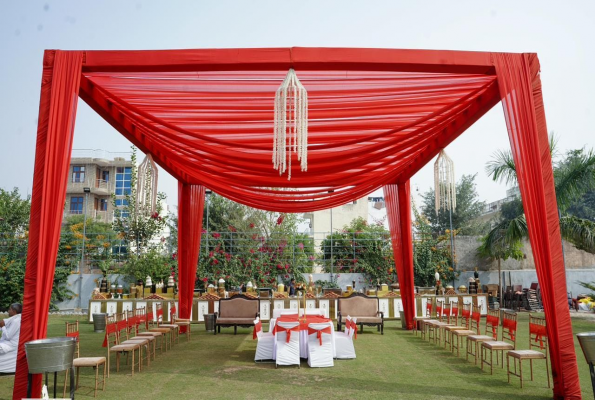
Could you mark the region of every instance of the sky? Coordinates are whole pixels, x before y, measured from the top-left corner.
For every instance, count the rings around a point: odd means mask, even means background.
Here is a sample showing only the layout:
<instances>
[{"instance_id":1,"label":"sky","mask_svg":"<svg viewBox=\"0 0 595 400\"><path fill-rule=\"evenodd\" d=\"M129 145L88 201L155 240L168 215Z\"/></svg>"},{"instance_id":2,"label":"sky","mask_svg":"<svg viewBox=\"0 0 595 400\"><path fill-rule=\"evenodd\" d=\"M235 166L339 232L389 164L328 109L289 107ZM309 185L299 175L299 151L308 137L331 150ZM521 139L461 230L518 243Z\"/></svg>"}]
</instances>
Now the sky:
<instances>
[{"instance_id":1,"label":"sky","mask_svg":"<svg viewBox=\"0 0 595 400\"><path fill-rule=\"evenodd\" d=\"M43 49L86 50L117 49L129 50L198 48L303 47L359 47L517 52L536 52L539 57L548 130L558 135L560 151L595 146L595 132L590 118L595 117L591 93L595 93L595 81L590 74L595 64L593 45L595 41L595 1L514 1L502 0L491 2L465 1L307 1L222 1L31 1L0 1L0 149L0 187L6 189L19 188L22 194L30 194L32 185ZM496 150L509 148L502 108L500 103L444 150L454 160L456 179L465 174L477 174L476 182L480 199L489 202L505 197L506 185L490 181L485 172L485 164ZM101 149L114 152L130 151L130 143L92 111L83 101L79 101L73 149ZM433 161L411 179L413 194L425 192L433 186ZM159 190L168 194L168 204L177 204L177 182L163 171L160 175Z\"/></svg>"}]
</instances>

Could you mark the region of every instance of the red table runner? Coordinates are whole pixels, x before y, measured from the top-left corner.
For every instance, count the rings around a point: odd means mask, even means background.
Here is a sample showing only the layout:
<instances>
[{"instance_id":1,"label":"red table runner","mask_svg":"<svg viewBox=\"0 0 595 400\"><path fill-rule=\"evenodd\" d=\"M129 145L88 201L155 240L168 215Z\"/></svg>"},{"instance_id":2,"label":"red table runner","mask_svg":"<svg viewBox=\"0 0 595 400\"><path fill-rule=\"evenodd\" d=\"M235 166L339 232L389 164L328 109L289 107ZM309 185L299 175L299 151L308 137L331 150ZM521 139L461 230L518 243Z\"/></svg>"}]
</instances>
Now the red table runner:
<instances>
[{"instance_id":1,"label":"red table runner","mask_svg":"<svg viewBox=\"0 0 595 400\"><path fill-rule=\"evenodd\" d=\"M319 316L310 315L306 317L306 320L300 319L299 322L300 322L299 329L301 331L306 331L308 328L308 324L313 323L320 323L331 322L331 320L327 318ZM298 314L287 314L279 317L276 321L276 323L283 322L298 322ZM272 334L276 333L277 323L274 329Z\"/></svg>"}]
</instances>

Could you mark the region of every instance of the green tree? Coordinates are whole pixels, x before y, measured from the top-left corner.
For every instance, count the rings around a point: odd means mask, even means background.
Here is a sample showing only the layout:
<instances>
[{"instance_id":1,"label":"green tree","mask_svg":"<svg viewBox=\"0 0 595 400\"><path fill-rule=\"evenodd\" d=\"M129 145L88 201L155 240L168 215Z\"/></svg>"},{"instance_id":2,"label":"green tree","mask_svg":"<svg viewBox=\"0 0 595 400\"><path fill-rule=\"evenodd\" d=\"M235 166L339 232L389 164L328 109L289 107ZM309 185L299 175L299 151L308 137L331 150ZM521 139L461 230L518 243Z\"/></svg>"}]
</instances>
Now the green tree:
<instances>
[{"instance_id":1,"label":"green tree","mask_svg":"<svg viewBox=\"0 0 595 400\"><path fill-rule=\"evenodd\" d=\"M260 263L260 269L270 274L266 277L256 272L241 274L242 279L254 280L261 286L279 275L283 277L295 275L297 281L302 279L300 272L308 272L314 263L314 246L312 238L307 235L298 233L297 230L300 219L297 214L282 214L255 209L239 204L214 193L208 195L203 217L203 237L201 243L201 255L198 275L200 279L223 275L223 277L234 274L224 273L224 266L232 266L236 264L236 257L240 264L250 262L250 267ZM227 254L234 260L220 260L217 255ZM283 266L283 271L277 269L278 264Z\"/></svg>"},{"instance_id":2,"label":"green tree","mask_svg":"<svg viewBox=\"0 0 595 400\"><path fill-rule=\"evenodd\" d=\"M453 267L453 261L448 232L444 235L435 235L434 230L429 219L424 215L419 213L416 206L413 203L412 207L414 214L414 230L415 236L413 252L414 270L414 281L415 285L425 287L434 286L435 282L435 273L438 272L443 282L449 282L454 280L458 274Z\"/></svg>"},{"instance_id":3,"label":"green tree","mask_svg":"<svg viewBox=\"0 0 595 400\"><path fill-rule=\"evenodd\" d=\"M479 222L478 218L482 213L485 208L485 203L478 200L475 179L477 174L473 175L463 175L456 185L456 208L452 213L452 226L460 235L475 235L483 233L487 230L487 224ZM450 229L450 219L449 210L440 209L436 214L435 205L435 192L433 188L422 195L423 200L422 203L421 212L428 218L434 235L439 235Z\"/></svg>"},{"instance_id":4,"label":"green tree","mask_svg":"<svg viewBox=\"0 0 595 400\"><path fill-rule=\"evenodd\" d=\"M29 223L31 200L30 196L24 199L21 196L17 188L14 188L11 192L0 188L0 234L4 237L13 237L24 232L28 229Z\"/></svg>"},{"instance_id":5,"label":"green tree","mask_svg":"<svg viewBox=\"0 0 595 400\"><path fill-rule=\"evenodd\" d=\"M327 236L321 243L322 259L326 271L330 272L331 261L334 273L364 273L367 283L374 286L378 283L391 283L396 279L393 255L390 245L390 234L382 224L368 224L366 220L360 217L355 219L348 225L344 226L340 232L335 232ZM332 258L331 255L331 242L332 244Z\"/></svg>"},{"instance_id":6,"label":"green tree","mask_svg":"<svg viewBox=\"0 0 595 400\"><path fill-rule=\"evenodd\" d=\"M517 260L524 258L524 254L522 251L522 241L518 240L511 243L501 240L491 240L488 235L481 238L481 244L478 250L478 254L482 257L484 257L497 260L498 268L500 298L502 299L502 288L501 265L501 261L511 258ZM505 237L505 231L499 237Z\"/></svg>"},{"instance_id":7,"label":"green tree","mask_svg":"<svg viewBox=\"0 0 595 400\"><path fill-rule=\"evenodd\" d=\"M595 190L591 190L573 202L566 210L569 214L579 218L591 221L595 221Z\"/></svg>"},{"instance_id":8,"label":"green tree","mask_svg":"<svg viewBox=\"0 0 595 400\"><path fill-rule=\"evenodd\" d=\"M550 152L553 158L554 178L556 197L560 215L560 227L562 237L578 248L595 254L595 222L572 215L568 211L572 204L582 196L595 188L595 155L591 149L587 151L583 149L569 151L561 161L556 162L557 156L555 138L550 136ZM528 230L524 212L518 206L512 206L508 211L508 217L497 224L487 235L482 246L495 249L507 247L511 249L518 245L518 241L528 237ZM495 181L502 181L510 185L517 184L516 166L515 166L511 151L497 151L486 167L487 174ZM510 212L516 210L511 219Z\"/></svg>"},{"instance_id":9,"label":"green tree","mask_svg":"<svg viewBox=\"0 0 595 400\"><path fill-rule=\"evenodd\" d=\"M24 281L29 233L28 229L30 213L30 197L23 199L17 188L10 192L0 188L0 294L0 310L4 311L8 309L9 305L16 302L22 302L24 290ZM66 282L72 267L64 267L57 261L51 298L51 308L55 309L55 303L69 298L73 294L67 289Z\"/></svg>"},{"instance_id":10,"label":"green tree","mask_svg":"<svg viewBox=\"0 0 595 400\"><path fill-rule=\"evenodd\" d=\"M100 269L110 266L113 259L112 250L114 243L118 243L119 236L113 229L111 224L98 221L88 218L85 224L83 215L74 215L66 219L62 227L57 265L62 266L75 267L81 260L81 255L83 243L83 230L85 239L85 250L83 272L87 266L91 268Z\"/></svg>"},{"instance_id":11,"label":"green tree","mask_svg":"<svg viewBox=\"0 0 595 400\"><path fill-rule=\"evenodd\" d=\"M167 224L167 216L162 217L162 202L166 197L164 193L158 193L156 208L154 212L150 208L149 198L151 191L151 178L149 170L145 180L145 192L147 197L142 204L137 201L138 185L138 168L136 162L136 148L132 146L132 153L131 186L130 191L124 194L124 205L120 207L116 205L116 197L114 194L112 200L113 206L116 211L116 217L113 223L113 229L120 234L120 237L126 241L130 250L133 250L138 256L148 249L161 233Z\"/></svg>"}]
</instances>

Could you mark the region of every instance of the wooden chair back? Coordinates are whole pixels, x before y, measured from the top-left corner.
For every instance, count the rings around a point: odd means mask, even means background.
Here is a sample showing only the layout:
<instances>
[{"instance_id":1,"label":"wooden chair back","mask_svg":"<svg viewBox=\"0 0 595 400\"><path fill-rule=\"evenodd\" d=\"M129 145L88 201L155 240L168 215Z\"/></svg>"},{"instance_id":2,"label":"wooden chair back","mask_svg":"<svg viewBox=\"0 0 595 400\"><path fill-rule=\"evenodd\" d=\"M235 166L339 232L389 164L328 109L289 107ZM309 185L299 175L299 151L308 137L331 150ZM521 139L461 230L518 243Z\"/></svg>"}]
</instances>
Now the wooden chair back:
<instances>
[{"instance_id":1,"label":"wooden chair back","mask_svg":"<svg viewBox=\"0 0 595 400\"><path fill-rule=\"evenodd\" d=\"M171 303L170 312L170 321L173 321L170 323L174 323L174 319L176 318L178 314L175 301Z\"/></svg>"},{"instance_id":2,"label":"wooden chair back","mask_svg":"<svg viewBox=\"0 0 595 400\"><path fill-rule=\"evenodd\" d=\"M66 323L66 336L69 337L73 337L76 339L76 343L75 352L74 358L79 358L80 356L80 349L79 344L80 346L79 335L79 323L80 322L76 321L71 323L67 322Z\"/></svg>"},{"instance_id":3,"label":"wooden chair back","mask_svg":"<svg viewBox=\"0 0 595 400\"><path fill-rule=\"evenodd\" d=\"M137 334L142 331L142 329L146 330L146 314L145 309L143 306L142 308L138 308L134 310L135 321L136 329Z\"/></svg>"},{"instance_id":4,"label":"wooden chair back","mask_svg":"<svg viewBox=\"0 0 595 400\"><path fill-rule=\"evenodd\" d=\"M128 325L126 318L126 312L121 312L123 313L115 313L117 328L117 333L118 341L120 342L124 340L129 340Z\"/></svg>"},{"instance_id":5,"label":"wooden chair back","mask_svg":"<svg viewBox=\"0 0 595 400\"><path fill-rule=\"evenodd\" d=\"M432 315L432 299L430 298L427 299L426 308L426 317L431 317Z\"/></svg>"},{"instance_id":6,"label":"wooden chair back","mask_svg":"<svg viewBox=\"0 0 595 400\"><path fill-rule=\"evenodd\" d=\"M514 348L516 349L516 343L517 333L516 335L517 327L517 313L503 312L502 331L502 341L507 341L512 342Z\"/></svg>"},{"instance_id":7,"label":"wooden chair back","mask_svg":"<svg viewBox=\"0 0 595 400\"><path fill-rule=\"evenodd\" d=\"M159 326L162 322L163 324L163 312L162 305L161 303L157 303L156 306L156 316L157 326Z\"/></svg>"},{"instance_id":8,"label":"wooden chair back","mask_svg":"<svg viewBox=\"0 0 595 400\"><path fill-rule=\"evenodd\" d=\"M488 313L486 319L485 335L491 335L496 341L498 338L498 331L500 323L500 314L498 310L488 310Z\"/></svg>"},{"instance_id":9,"label":"wooden chair back","mask_svg":"<svg viewBox=\"0 0 595 400\"><path fill-rule=\"evenodd\" d=\"M106 331L104 347L108 346L108 352L110 345L119 345L119 337L118 322L116 316L112 315L113 316L107 316L106 321Z\"/></svg>"},{"instance_id":10,"label":"wooden chair back","mask_svg":"<svg viewBox=\"0 0 595 400\"><path fill-rule=\"evenodd\" d=\"M446 303L442 300L437 300L436 309L436 314L439 321L442 321L443 316L444 312L444 303Z\"/></svg>"},{"instance_id":11,"label":"wooden chair back","mask_svg":"<svg viewBox=\"0 0 595 400\"><path fill-rule=\"evenodd\" d=\"M133 310L128 310L124 312L126 313L127 328L127 332L129 336L136 336L137 332L136 319L135 314Z\"/></svg>"},{"instance_id":12,"label":"wooden chair back","mask_svg":"<svg viewBox=\"0 0 595 400\"><path fill-rule=\"evenodd\" d=\"M480 334L480 329L481 311L481 307L472 305L471 321L471 325L470 330L473 330L477 332L477 334Z\"/></svg>"},{"instance_id":13,"label":"wooden chair back","mask_svg":"<svg viewBox=\"0 0 595 400\"><path fill-rule=\"evenodd\" d=\"M541 317L536 317L530 314L529 325L529 349L537 348L541 351L545 351L546 357L548 354L548 339L546 326L546 322L545 318Z\"/></svg>"},{"instance_id":14,"label":"wooden chair back","mask_svg":"<svg viewBox=\"0 0 595 400\"><path fill-rule=\"evenodd\" d=\"M471 312L471 304L463 304L461 318L463 326L464 326L468 329L470 328Z\"/></svg>"},{"instance_id":15,"label":"wooden chair back","mask_svg":"<svg viewBox=\"0 0 595 400\"><path fill-rule=\"evenodd\" d=\"M450 301L450 312L448 315L448 323L451 323L454 319L454 324L458 326L459 311L459 307L458 300L453 300L455 301Z\"/></svg>"}]
</instances>

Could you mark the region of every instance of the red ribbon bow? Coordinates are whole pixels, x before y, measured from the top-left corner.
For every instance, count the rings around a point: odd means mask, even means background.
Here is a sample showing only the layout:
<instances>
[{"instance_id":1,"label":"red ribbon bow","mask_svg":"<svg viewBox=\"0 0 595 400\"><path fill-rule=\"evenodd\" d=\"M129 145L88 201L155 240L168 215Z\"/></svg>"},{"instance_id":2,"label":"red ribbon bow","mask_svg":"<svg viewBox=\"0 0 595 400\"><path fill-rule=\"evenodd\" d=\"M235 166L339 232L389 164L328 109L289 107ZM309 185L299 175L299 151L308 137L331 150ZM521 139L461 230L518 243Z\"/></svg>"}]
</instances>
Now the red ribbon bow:
<instances>
[{"instance_id":1,"label":"red ribbon bow","mask_svg":"<svg viewBox=\"0 0 595 400\"><path fill-rule=\"evenodd\" d=\"M544 350L544 346L543 337L547 337L547 333L546 326L542 325L532 324L530 322L530 334L535 334L535 342L539 341L540 343L540 348Z\"/></svg>"},{"instance_id":2,"label":"red ribbon bow","mask_svg":"<svg viewBox=\"0 0 595 400\"><path fill-rule=\"evenodd\" d=\"M495 340L497 340L497 328L499 323L499 319L497 316L489 315L487 317L487 323L492 326L492 333Z\"/></svg>"},{"instance_id":3,"label":"red ribbon bow","mask_svg":"<svg viewBox=\"0 0 595 400\"><path fill-rule=\"evenodd\" d=\"M113 324L108 324L106 327L106 331L104 341L102 345L102 347L107 347L107 345L108 335L112 333L117 332L117 323L111 323Z\"/></svg>"},{"instance_id":4,"label":"red ribbon bow","mask_svg":"<svg viewBox=\"0 0 595 400\"><path fill-rule=\"evenodd\" d=\"M253 332L253 339L254 341L257 337L257 333L261 331L262 329L262 323L259 321L255 326Z\"/></svg>"},{"instance_id":5,"label":"red ribbon bow","mask_svg":"<svg viewBox=\"0 0 595 400\"><path fill-rule=\"evenodd\" d=\"M308 335L310 335L316 333L319 340L319 343L321 347L322 345L322 333L331 334L332 334L332 331L330 326L322 329L315 329L308 327Z\"/></svg>"},{"instance_id":6,"label":"red ribbon bow","mask_svg":"<svg viewBox=\"0 0 595 400\"><path fill-rule=\"evenodd\" d=\"M289 343L292 331L298 331L299 333L299 325L296 326L292 328L287 328L277 325L276 325L274 329L274 333L284 332L288 333L287 334L286 342Z\"/></svg>"},{"instance_id":7,"label":"red ribbon bow","mask_svg":"<svg viewBox=\"0 0 595 400\"><path fill-rule=\"evenodd\" d=\"M76 332L71 332L66 334L67 337L72 337L76 338L77 343L79 340L79 333L78 331Z\"/></svg>"},{"instance_id":8,"label":"red ribbon bow","mask_svg":"<svg viewBox=\"0 0 595 400\"><path fill-rule=\"evenodd\" d=\"M354 339L357 339L357 326L355 321L354 320L350 320L352 321L349 321L350 327L351 330L352 328L354 332L353 335Z\"/></svg>"},{"instance_id":9,"label":"red ribbon bow","mask_svg":"<svg viewBox=\"0 0 595 400\"><path fill-rule=\"evenodd\" d=\"M503 329L508 329L510 336L511 340L515 342L515 334L517 325L515 321L508 319L504 319L503 322Z\"/></svg>"}]
</instances>

